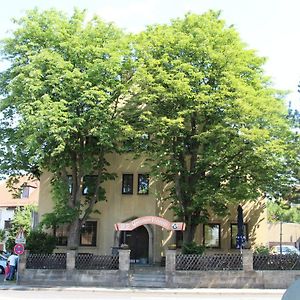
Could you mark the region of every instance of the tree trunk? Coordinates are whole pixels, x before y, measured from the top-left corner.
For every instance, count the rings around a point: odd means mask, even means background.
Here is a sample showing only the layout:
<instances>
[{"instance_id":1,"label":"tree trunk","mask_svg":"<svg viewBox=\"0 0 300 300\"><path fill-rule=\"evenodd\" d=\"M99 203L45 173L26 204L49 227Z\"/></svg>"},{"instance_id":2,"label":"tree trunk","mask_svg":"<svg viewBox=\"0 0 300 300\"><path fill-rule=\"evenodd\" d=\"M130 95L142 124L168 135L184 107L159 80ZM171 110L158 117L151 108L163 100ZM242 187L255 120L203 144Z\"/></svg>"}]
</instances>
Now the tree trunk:
<instances>
[{"instance_id":1,"label":"tree trunk","mask_svg":"<svg viewBox=\"0 0 300 300\"><path fill-rule=\"evenodd\" d=\"M67 248L73 250L78 249L80 242L80 236L81 222L77 217L70 225L68 240Z\"/></svg>"},{"instance_id":2,"label":"tree trunk","mask_svg":"<svg viewBox=\"0 0 300 300\"><path fill-rule=\"evenodd\" d=\"M191 243L194 239L195 234L197 225L191 224L190 221L187 221L186 224L186 229L183 234L183 242L186 243Z\"/></svg>"}]
</instances>

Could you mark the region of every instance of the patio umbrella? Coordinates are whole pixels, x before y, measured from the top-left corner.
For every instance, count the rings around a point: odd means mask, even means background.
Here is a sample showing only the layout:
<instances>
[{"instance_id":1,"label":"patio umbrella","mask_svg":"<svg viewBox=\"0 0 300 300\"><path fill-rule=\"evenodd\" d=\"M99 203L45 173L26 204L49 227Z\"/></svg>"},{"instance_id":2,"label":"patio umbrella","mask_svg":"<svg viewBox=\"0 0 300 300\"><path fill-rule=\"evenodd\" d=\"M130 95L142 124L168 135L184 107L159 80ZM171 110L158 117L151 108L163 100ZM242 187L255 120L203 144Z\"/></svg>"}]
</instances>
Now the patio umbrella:
<instances>
[{"instance_id":1,"label":"patio umbrella","mask_svg":"<svg viewBox=\"0 0 300 300\"><path fill-rule=\"evenodd\" d=\"M237 228L238 230L236 238L236 247L242 251L242 249L244 245L246 238L245 240L244 229L243 212L242 206L240 204L237 209Z\"/></svg>"}]
</instances>

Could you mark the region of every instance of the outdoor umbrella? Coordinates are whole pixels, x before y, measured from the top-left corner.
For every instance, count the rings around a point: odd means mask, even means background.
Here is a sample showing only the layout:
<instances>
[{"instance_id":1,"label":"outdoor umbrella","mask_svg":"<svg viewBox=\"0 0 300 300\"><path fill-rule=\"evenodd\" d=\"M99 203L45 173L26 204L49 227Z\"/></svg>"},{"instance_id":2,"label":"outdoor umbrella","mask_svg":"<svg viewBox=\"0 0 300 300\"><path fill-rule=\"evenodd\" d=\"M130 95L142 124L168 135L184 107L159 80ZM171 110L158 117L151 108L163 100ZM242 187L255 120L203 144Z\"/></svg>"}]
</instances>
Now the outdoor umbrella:
<instances>
[{"instance_id":1,"label":"outdoor umbrella","mask_svg":"<svg viewBox=\"0 0 300 300\"><path fill-rule=\"evenodd\" d=\"M244 229L243 212L242 206L240 204L237 209L237 228L238 230L236 238L236 247L242 251L242 249L246 239L245 240Z\"/></svg>"}]
</instances>

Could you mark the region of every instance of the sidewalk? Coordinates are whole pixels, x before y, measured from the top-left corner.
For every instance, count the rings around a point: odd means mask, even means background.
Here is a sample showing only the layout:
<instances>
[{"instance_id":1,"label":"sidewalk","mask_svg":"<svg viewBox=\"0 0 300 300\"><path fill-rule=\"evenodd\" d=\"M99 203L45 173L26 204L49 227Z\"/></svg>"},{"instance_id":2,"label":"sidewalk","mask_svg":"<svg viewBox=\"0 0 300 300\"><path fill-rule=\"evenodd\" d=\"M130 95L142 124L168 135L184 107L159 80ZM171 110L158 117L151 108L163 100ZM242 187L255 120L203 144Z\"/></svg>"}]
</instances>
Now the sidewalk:
<instances>
[{"instance_id":1,"label":"sidewalk","mask_svg":"<svg viewBox=\"0 0 300 300\"><path fill-rule=\"evenodd\" d=\"M73 291L106 292L104 291L119 293L128 292L141 293L145 293L145 292L154 294L157 293L190 294L209 295L240 294L242 290L245 293L253 295L283 295L285 291L284 289L226 289L204 288L187 289L183 288L173 289L175 288L116 288L94 287L62 286L50 286L18 285L14 282L8 282L10 283L3 282L0 286L0 290L37 290L42 291L42 290L65 291Z\"/></svg>"}]
</instances>

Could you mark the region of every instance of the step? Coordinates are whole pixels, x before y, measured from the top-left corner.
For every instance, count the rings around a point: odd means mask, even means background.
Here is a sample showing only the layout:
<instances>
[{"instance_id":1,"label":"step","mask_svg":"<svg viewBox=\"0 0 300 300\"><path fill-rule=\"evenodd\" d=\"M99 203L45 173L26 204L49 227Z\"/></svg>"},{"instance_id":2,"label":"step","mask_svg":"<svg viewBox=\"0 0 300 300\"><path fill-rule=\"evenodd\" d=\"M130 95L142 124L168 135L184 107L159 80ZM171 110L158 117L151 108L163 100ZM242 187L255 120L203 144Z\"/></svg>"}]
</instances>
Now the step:
<instances>
[{"instance_id":1,"label":"step","mask_svg":"<svg viewBox=\"0 0 300 300\"><path fill-rule=\"evenodd\" d=\"M131 286L136 287L158 287L163 288L161 287L166 287L166 279L164 274L160 274L152 273L148 274L144 273L134 273L131 277Z\"/></svg>"}]
</instances>

